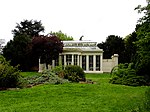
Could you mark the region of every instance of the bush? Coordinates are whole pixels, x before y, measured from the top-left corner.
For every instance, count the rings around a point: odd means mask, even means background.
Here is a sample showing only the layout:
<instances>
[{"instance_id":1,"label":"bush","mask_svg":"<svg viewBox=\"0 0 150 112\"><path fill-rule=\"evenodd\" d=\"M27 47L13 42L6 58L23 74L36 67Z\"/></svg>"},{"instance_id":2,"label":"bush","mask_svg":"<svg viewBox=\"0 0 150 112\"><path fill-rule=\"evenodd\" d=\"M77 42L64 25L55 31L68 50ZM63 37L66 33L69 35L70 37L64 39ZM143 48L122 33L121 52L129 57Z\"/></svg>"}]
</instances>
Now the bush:
<instances>
[{"instance_id":1,"label":"bush","mask_svg":"<svg viewBox=\"0 0 150 112\"><path fill-rule=\"evenodd\" d=\"M42 84L59 84L68 83L69 81L65 79L63 79L59 77L57 77L59 76L49 70L46 70L42 72L41 75L37 75L25 78L23 79L25 79L27 84L25 85L28 86L32 86Z\"/></svg>"},{"instance_id":2,"label":"bush","mask_svg":"<svg viewBox=\"0 0 150 112\"><path fill-rule=\"evenodd\" d=\"M14 67L9 64L9 62L7 62L3 56L0 56L0 88L2 89L7 88L11 88L18 87L20 85L20 81L19 83L21 77L20 72L18 69L18 67Z\"/></svg>"},{"instance_id":3,"label":"bush","mask_svg":"<svg viewBox=\"0 0 150 112\"><path fill-rule=\"evenodd\" d=\"M136 71L134 70L132 65L134 64L131 63L129 64L119 64L117 68L116 66L112 71L111 73L112 79L111 77L110 83L117 84L119 84L131 86L141 86L146 84L146 82L143 76L138 76L136 75Z\"/></svg>"},{"instance_id":4,"label":"bush","mask_svg":"<svg viewBox=\"0 0 150 112\"><path fill-rule=\"evenodd\" d=\"M50 71L56 74L57 75L58 75L62 72L64 71L62 66L56 66Z\"/></svg>"},{"instance_id":5,"label":"bush","mask_svg":"<svg viewBox=\"0 0 150 112\"><path fill-rule=\"evenodd\" d=\"M66 66L65 68L65 72L64 76L65 74L64 78L68 79L70 81L74 82L85 81L86 79L85 78L85 74L83 70L80 66L72 65L68 65L70 66Z\"/></svg>"}]
</instances>

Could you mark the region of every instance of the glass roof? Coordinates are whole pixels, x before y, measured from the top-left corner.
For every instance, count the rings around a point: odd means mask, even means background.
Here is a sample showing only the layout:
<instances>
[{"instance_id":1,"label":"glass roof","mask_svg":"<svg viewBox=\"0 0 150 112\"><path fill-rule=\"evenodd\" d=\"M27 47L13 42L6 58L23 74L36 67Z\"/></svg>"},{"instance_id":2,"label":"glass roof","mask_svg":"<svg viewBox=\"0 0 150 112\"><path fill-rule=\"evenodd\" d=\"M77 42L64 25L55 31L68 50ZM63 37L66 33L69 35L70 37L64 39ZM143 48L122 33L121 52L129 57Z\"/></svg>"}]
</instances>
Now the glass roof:
<instances>
[{"instance_id":1,"label":"glass roof","mask_svg":"<svg viewBox=\"0 0 150 112\"><path fill-rule=\"evenodd\" d=\"M103 52L103 50L98 48L97 46L97 42L89 41L63 41L64 46L63 50L64 48L64 51L69 51L67 52L71 51L69 52L76 52L74 51L79 52Z\"/></svg>"}]
</instances>

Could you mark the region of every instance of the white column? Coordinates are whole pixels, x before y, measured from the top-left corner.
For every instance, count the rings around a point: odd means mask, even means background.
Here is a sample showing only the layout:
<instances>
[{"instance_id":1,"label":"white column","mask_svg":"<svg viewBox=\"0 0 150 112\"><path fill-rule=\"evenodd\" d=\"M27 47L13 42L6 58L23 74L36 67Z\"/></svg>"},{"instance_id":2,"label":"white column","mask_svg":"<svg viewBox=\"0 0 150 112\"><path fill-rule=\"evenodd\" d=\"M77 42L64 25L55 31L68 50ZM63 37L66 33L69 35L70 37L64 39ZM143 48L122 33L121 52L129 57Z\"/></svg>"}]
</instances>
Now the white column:
<instances>
[{"instance_id":1,"label":"white column","mask_svg":"<svg viewBox=\"0 0 150 112\"><path fill-rule=\"evenodd\" d=\"M100 71L103 71L102 66L103 61L103 57L104 56L100 55Z\"/></svg>"},{"instance_id":2,"label":"white column","mask_svg":"<svg viewBox=\"0 0 150 112\"><path fill-rule=\"evenodd\" d=\"M72 61L71 65L74 65L74 55L72 53Z\"/></svg>"},{"instance_id":3,"label":"white column","mask_svg":"<svg viewBox=\"0 0 150 112\"><path fill-rule=\"evenodd\" d=\"M82 55L80 55L80 66L82 69Z\"/></svg>"},{"instance_id":4,"label":"white column","mask_svg":"<svg viewBox=\"0 0 150 112\"><path fill-rule=\"evenodd\" d=\"M56 67L55 66L55 60L52 60L52 68Z\"/></svg>"},{"instance_id":5,"label":"white column","mask_svg":"<svg viewBox=\"0 0 150 112\"><path fill-rule=\"evenodd\" d=\"M93 71L96 71L96 55L93 55Z\"/></svg>"},{"instance_id":6,"label":"white column","mask_svg":"<svg viewBox=\"0 0 150 112\"><path fill-rule=\"evenodd\" d=\"M46 64L44 63L45 64L41 64L41 59L39 57L39 71L37 72L44 72L42 71L46 69Z\"/></svg>"},{"instance_id":7,"label":"white column","mask_svg":"<svg viewBox=\"0 0 150 112\"><path fill-rule=\"evenodd\" d=\"M114 54L114 66L117 66L118 64L118 59L119 55L118 54Z\"/></svg>"},{"instance_id":8,"label":"white column","mask_svg":"<svg viewBox=\"0 0 150 112\"><path fill-rule=\"evenodd\" d=\"M89 55L86 55L86 71L89 71Z\"/></svg>"},{"instance_id":9,"label":"white column","mask_svg":"<svg viewBox=\"0 0 150 112\"><path fill-rule=\"evenodd\" d=\"M80 61L79 54L77 56L77 65L79 66L80 65Z\"/></svg>"},{"instance_id":10,"label":"white column","mask_svg":"<svg viewBox=\"0 0 150 112\"><path fill-rule=\"evenodd\" d=\"M66 66L66 54L64 54L64 66Z\"/></svg>"},{"instance_id":11,"label":"white column","mask_svg":"<svg viewBox=\"0 0 150 112\"><path fill-rule=\"evenodd\" d=\"M42 66L40 62L40 57L39 59L39 72L40 72L44 71L42 70Z\"/></svg>"}]
</instances>

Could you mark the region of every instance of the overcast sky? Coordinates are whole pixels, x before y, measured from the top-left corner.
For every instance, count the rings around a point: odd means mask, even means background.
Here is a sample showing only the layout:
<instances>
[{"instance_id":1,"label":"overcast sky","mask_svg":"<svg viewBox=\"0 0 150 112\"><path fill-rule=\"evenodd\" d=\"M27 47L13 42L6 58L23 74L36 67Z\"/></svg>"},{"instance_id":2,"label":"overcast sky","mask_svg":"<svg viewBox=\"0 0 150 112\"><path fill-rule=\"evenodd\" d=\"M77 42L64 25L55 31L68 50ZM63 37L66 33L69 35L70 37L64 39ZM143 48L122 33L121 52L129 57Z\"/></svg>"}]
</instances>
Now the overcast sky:
<instances>
[{"instance_id":1,"label":"overcast sky","mask_svg":"<svg viewBox=\"0 0 150 112\"><path fill-rule=\"evenodd\" d=\"M18 23L19 23L25 19L29 20L33 19L34 20L41 20L43 25L44 27L45 25L45 34L49 33L49 32L53 31L55 32L60 30L68 35L73 36L74 39L77 40L81 37L80 36L84 35L84 40L91 40L99 42L105 41L106 37L109 35L117 35L123 37L133 32L138 19L141 16L134 9L138 4L144 5L146 4L146 0L1 0L0 3L0 15L1 13L0 22L0 39L2 38L6 39L6 42L13 38L12 32L11 32L15 27L17 22Z\"/></svg>"}]
</instances>

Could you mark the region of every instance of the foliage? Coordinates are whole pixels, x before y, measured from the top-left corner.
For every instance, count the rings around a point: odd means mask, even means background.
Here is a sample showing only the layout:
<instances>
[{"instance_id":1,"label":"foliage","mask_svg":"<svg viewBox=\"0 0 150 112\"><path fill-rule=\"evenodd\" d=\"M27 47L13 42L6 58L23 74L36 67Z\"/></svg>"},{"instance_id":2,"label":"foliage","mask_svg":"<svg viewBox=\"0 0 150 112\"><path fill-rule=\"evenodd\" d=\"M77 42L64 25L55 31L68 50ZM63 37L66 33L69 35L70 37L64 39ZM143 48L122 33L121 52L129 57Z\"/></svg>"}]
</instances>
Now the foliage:
<instances>
[{"instance_id":1,"label":"foliage","mask_svg":"<svg viewBox=\"0 0 150 112\"><path fill-rule=\"evenodd\" d=\"M85 78L85 74L83 70L80 66L73 65L69 65L65 67L65 74L64 78L68 79L70 81L74 82L85 81L86 79Z\"/></svg>"},{"instance_id":2,"label":"foliage","mask_svg":"<svg viewBox=\"0 0 150 112\"><path fill-rule=\"evenodd\" d=\"M40 75L29 76L24 78L25 81L26 79L26 86L28 87L37 85L42 84L59 84L68 83L69 81L65 79L63 79L59 77L54 73L48 70L43 71Z\"/></svg>"},{"instance_id":3,"label":"foliage","mask_svg":"<svg viewBox=\"0 0 150 112\"><path fill-rule=\"evenodd\" d=\"M63 70L63 67L61 66L55 66L54 69L53 67L51 71L57 74L59 72Z\"/></svg>"},{"instance_id":4,"label":"foliage","mask_svg":"<svg viewBox=\"0 0 150 112\"><path fill-rule=\"evenodd\" d=\"M20 74L20 70L19 72L17 65L16 67L10 66L9 62L6 61L4 57L0 55L0 89L9 88L13 88L19 86L20 82L21 75Z\"/></svg>"},{"instance_id":5,"label":"foliage","mask_svg":"<svg viewBox=\"0 0 150 112\"><path fill-rule=\"evenodd\" d=\"M58 31L60 32L52 32L49 34L57 36L61 41L72 40L73 40L73 37L72 36L68 36L67 34L62 33L62 31Z\"/></svg>"},{"instance_id":6,"label":"foliage","mask_svg":"<svg viewBox=\"0 0 150 112\"><path fill-rule=\"evenodd\" d=\"M9 41L5 47L4 46L3 53L4 57L6 57L6 60L9 60L11 65L13 66L17 66L19 64L20 66L18 67L22 70L24 70L28 69L29 65L29 60L28 62L29 55L28 55L30 51L29 52L28 44L30 40L30 37L26 35L18 35L16 36L15 36L13 40Z\"/></svg>"},{"instance_id":7,"label":"foliage","mask_svg":"<svg viewBox=\"0 0 150 112\"><path fill-rule=\"evenodd\" d=\"M138 76L137 77L136 72L133 68L133 64L132 63L128 64L127 63L125 64L119 64L117 68L115 66L115 70L114 68L111 73L112 77L110 81L110 83L117 84L119 84L131 86L141 86L146 84L146 82L143 76Z\"/></svg>"},{"instance_id":8,"label":"foliage","mask_svg":"<svg viewBox=\"0 0 150 112\"><path fill-rule=\"evenodd\" d=\"M13 40L10 40L4 48L3 50L3 54L6 59L12 61L9 63L13 66L20 65L19 68L20 69L24 71L30 70L30 68L35 64L33 63L37 61L34 61L35 57L32 55L31 50L31 40L33 36L37 36L42 31L44 31L43 27L41 23L41 21L37 21L29 20L31 21L25 20L19 23L21 24L18 24L18 22L16 28L12 31L14 35Z\"/></svg>"},{"instance_id":9,"label":"foliage","mask_svg":"<svg viewBox=\"0 0 150 112\"><path fill-rule=\"evenodd\" d=\"M61 78L64 78L69 80L70 81L74 82L85 81L85 74L82 68L78 66L74 65L69 65L65 67L65 71L62 66L57 66L50 71L54 73L57 75Z\"/></svg>"},{"instance_id":10,"label":"foliage","mask_svg":"<svg viewBox=\"0 0 150 112\"><path fill-rule=\"evenodd\" d=\"M15 36L22 34L25 34L31 36L31 38L35 36L38 36L40 32L44 32L44 25L43 27L41 21L33 20L25 20L19 23L21 24L16 23L18 24L17 25L13 31L12 29L12 32L14 35Z\"/></svg>"},{"instance_id":11,"label":"foliage","mask_svg":"<svg viewBox=\"0 0 150 112\"><path fill-rule=\"evenodd\" d=\"M143 76L147 79L147 83L150 83L150 76L149 72L150 66L150 10L149 12L150 8L150 3L148 0L147 4L148 2L147 6L143 7L139 6L136 8L140 13L144 12L145 15L141 18L140 17L139 22L136 28L137 38L138 40L136 42L137 49L137 53L136 56L137 54L135 65L136 69L136 73L141 76Z\"/></svg>"},{"instance_id":12,"label":"foliage","mask_svg":"<svg viewBox=\"0 0 150 112\"><path fill-rule=\"evenodd\" d=\"M121 63L125 62L124 57L124 52L125 48L124 41L121 37L113 35L111 35L107 37L105 42L99 43L97 46L102 49L104 50L104 54L103 55L104 59L108 59L111 58L112 55L117 54L119 55L119 63Z\"/></svg>"},{"instance_id":13,"label":"foliage","mask_svg":"<svg viewBox=\"0 0 150 112\"><path fill-rule=\"evenodd\" d=\"M54 74L58 75L58 77L65 79L65 76L66 74L63 66L54 66L56 67L52 68L51 72L56 73Z\"/></svg>"}]
</instances>

